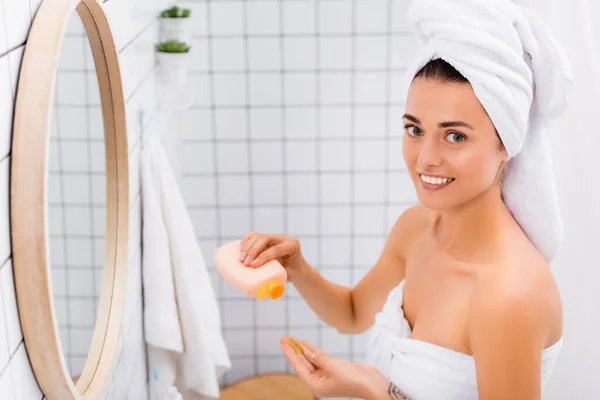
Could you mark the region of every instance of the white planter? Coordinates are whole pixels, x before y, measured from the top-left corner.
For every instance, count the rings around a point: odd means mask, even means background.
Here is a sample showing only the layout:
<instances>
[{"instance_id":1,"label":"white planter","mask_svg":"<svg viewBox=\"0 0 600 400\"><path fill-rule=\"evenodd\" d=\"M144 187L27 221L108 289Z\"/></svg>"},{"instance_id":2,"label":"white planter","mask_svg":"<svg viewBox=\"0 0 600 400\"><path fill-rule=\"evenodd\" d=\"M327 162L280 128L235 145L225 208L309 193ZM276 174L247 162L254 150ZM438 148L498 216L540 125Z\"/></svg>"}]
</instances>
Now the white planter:
<instances>
[{"instance_id":1,"label":"white planter","mask_svg":"<svg viewBox=\"0 0 600 400\"><path fill-rule=\"evenodd\" d=\"M186 85L189 60L189 53L172 53L158 52L162 83L168 86L182 86Z\"/></svg>"},{"instance_id":2,"label":"white planter","mask_svg":"<svg viewBox=\"0 0 600 400\"><path fill-rule=\"evenodd\" d=\"M163 42L170 40L177 40L182 42L191 43L191 28L192 26L190 17L186 18L160 18L160 41Z\"/></svg>"}]
</instances>

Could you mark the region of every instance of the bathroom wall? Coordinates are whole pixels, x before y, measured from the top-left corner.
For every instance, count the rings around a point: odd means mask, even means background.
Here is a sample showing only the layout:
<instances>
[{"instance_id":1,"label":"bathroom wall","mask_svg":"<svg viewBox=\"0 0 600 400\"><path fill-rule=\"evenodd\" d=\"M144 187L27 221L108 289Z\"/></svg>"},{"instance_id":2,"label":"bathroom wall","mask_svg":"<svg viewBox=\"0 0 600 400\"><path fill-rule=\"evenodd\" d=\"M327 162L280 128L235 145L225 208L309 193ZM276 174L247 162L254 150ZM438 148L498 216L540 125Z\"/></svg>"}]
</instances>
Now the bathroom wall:
<instances>
[{"instance_id":1,"label":"bathroom wall","mask_svg":"<svg viewBox=\"0 0 600 400\"><path fill-rule=\"evenodd\" d=\"M249 229L274 233L284 232L299 238L306 258L327 278L344 285L354 285L376 261L390 227L403 210L416 203L416 195L401 156L401 115L400 80L409 57L416 51L416 41L404 25L407 0L263 0L249 1L225 0L181 2L192 10L194 21L190 83L195 99L193 107L180 115L185 196L206 261L212 263L212 251L218 246L245 234ZM365 357L365 336L342 335L320 322L291 286L282 300L257 302L248 299L219 277L214 268L210 270L219 297L225 336L234 366L223 380L223 385L259 373L290 370L279 349L279 337L290 334L312 341L332 355L361 362Z\"/></svg>"},{"instance_id":2,"label":"bathroom wall","mask_svg":"<svg viewBox=\"0 0 600 400\"><path fill-rule=\"evenodd\" d=\"M142 326L141 267L141 211L140 184L138 168L143 136L161 133L172 121L173 115L158 109L157 68L153 47L158 35L157 12L169 4L162 0L143 1L139 0L120 1L110 0L102 5L109 18L117 46L125 94L130 164L130 256L127 293L118 353L114 372L106 399L142 399L147 397L147 377L145 347ZM41 1L37 0L0 0L0 300L0 398L10 400L37 400L43 397L32 373L20 327L14 287L9 225L9 182L13 110L21 60L27 45L26 41L29 28ZM97 156L95 141L81 141L79 150L92 151L92 157ZM68 40L63 50L72 53L74 58L81 57L82 48L69 47ZM100 134L92 122L90 126L92 136ZM68 79L58 77L68 84Z\"/></svg>"}]
</instances>

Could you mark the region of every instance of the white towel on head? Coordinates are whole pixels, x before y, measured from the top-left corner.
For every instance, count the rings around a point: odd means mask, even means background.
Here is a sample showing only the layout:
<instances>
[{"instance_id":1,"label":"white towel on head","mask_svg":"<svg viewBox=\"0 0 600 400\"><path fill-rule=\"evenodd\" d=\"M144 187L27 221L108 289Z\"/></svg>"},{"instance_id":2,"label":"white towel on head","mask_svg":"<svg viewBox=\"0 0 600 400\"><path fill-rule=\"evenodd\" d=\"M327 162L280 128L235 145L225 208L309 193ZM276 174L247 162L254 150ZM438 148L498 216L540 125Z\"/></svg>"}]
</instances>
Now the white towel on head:
<instances>
[{"instance_id":1,"label":"white towel on head","mask_svg":"<svg viewBox=\"0 0 600 400\"><path fill-rule=\"evenodd\" d=\"M476 95L493 122L511 158L507 164L502 190L505 203L530 240L548 261L552 259L563 237L563 226L559 211L550 150L544 128L550 119L559 115L566 109L567 95L573 85L571 67L562 49L539 18L527 9L507 0L414 0L406 19L424 45L407 69L404 85L405 95L416 73L430 60L440 58L449 63L470 81Z\"/></svg>"}]
</instances>

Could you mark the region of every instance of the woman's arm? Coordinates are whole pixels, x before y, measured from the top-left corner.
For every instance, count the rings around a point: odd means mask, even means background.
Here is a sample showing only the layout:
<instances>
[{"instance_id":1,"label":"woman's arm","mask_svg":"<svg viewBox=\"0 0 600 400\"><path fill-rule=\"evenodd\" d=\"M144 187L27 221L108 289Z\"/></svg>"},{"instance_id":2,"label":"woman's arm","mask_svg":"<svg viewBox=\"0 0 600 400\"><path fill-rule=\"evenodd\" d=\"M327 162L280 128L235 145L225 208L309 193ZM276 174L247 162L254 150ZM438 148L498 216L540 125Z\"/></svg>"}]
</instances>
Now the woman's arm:
<instances>
[{"instance_id":1,"label":"woman's arm","mask_svg":"<svg viewBox=\"0 0 600 400\"><path fill-rule=\"evenodd\" d=\"M528 279L521 277L521 279L497 279L475 296L469 324L469 341L475 360L479 399L484 400L541 400L541 364L542 352L547 336L547 324L549 313L548 301L543 292L541 279L528 285Z\"/></svg>"}]
</instances>

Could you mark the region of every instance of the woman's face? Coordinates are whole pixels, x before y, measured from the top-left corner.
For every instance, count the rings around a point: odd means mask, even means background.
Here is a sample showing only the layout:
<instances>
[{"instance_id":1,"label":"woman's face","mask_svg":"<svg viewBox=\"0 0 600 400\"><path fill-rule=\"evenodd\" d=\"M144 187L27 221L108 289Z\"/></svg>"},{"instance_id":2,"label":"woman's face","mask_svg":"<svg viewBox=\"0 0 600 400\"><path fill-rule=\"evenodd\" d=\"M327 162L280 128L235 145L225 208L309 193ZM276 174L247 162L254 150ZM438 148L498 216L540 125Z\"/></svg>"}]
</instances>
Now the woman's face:
<instances>
[{"instance_id":1,"label":"woman's face","mask_svg":"<svg viewBox=\"0 0 600 400\"><path fill-rule=\"evenodd\" d=\"M403 147L403 156L416 189L419 200L425 207L438 211L461 205L490 189L496 182L504 163L509 159L506 151L502 149L491 121L475 94L470 84L442 83L438 81L421 78L417 78L412 82L407 98L406 113L403 117L404 130ZM428 177L436 177L432 184L422 181ZM442 184L437 177L453 179Z\"/></svg>"}]
</instances>

